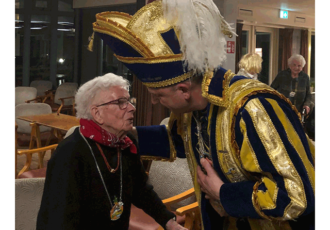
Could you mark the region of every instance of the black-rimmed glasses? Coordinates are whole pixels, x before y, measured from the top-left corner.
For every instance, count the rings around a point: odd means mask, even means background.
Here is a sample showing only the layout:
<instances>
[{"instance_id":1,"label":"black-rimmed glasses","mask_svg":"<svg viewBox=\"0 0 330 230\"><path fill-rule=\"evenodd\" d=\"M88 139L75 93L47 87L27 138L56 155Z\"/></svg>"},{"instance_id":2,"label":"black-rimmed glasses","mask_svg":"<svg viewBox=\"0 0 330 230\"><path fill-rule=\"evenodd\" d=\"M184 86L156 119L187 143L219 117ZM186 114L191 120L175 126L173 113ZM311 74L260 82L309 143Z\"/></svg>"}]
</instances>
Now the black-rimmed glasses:
<instances>
[{"instance_id":1,"label":"black-rimmed glasses","mask_svg":"<svg viewBox=\"0 0 330 230\"><path fill-rule=\"evenodd\" d=\"M117 104L121 110L123 110L127 108L129 103L130 103L130 100L126 98L119 98L119 99L107 102L96 106L97 107L98 107L111 104Z\"/></svg>"}]
</instances>

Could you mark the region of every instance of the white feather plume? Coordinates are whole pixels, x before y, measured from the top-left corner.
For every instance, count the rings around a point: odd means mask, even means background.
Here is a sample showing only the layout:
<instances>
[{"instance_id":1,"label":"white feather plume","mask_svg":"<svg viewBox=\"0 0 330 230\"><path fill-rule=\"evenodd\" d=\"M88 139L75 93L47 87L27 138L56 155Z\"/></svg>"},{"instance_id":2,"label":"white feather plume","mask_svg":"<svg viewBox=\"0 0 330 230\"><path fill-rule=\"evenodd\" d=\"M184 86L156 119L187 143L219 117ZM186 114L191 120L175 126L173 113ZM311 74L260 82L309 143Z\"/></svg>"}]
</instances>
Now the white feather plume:
<instances>
[{"instance_id":1,"label":"white feather plume","mask_svg":"<svg viewBox=\"0 0 330 230\"><path fill-rule=\"evenodd\" d=\"M226 54L225 49L226 41L222 32L224 26L226 30L230 31L236 35L228 23L224 20L217 7L212 0L162 0L163 4L164 17L172 24L175 24L180 33L179 37L182 52L184 56L184 64L188 66L188 70L194 70L198 72L204 72L207 68L214 69L220 66L226 58Z\"/></svg>"}]
</instances>

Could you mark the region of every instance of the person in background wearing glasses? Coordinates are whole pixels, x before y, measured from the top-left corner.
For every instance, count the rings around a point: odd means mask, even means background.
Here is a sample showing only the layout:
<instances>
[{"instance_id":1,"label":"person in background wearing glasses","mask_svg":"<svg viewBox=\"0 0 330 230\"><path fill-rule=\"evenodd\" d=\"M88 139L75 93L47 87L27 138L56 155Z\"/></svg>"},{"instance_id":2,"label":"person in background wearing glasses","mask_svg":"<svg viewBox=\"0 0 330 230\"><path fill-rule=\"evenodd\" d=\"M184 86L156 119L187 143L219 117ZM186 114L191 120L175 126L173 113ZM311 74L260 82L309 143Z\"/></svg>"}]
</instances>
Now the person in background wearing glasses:
<instances>
[{"instance_id":1,"label":"person in background wearing glasses","mask_svg":"<svg viewBox=\"0 0 330 230\"><path fill-rule=\"evenodd\" d=\"M80 120L80 127L75 129L73 133L61 142L48 163L43 196L37 220L37 229L115 229L128 229L129 223L131 203L142 209L159 223L163 228L181 230L187 229L175 222L175 215L167 209L153 189L147 182L147 176L140 160L135 140L127 136L128 131L132 130L135 107L130 103L129 82L122 77L110 73L103 76L97 77L89 81L80 87L75 96L77 115Z\"/></svg>"}]
</instances>

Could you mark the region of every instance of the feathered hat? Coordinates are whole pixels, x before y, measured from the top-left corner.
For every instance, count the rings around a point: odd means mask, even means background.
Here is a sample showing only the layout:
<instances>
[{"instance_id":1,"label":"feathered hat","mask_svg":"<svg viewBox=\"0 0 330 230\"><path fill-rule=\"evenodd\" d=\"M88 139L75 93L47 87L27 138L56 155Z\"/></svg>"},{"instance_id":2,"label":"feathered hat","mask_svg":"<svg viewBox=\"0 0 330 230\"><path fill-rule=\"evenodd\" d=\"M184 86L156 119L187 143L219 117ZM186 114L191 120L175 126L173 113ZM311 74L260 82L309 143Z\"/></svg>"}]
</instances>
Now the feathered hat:
<instances>
[{"instance_id":1,"label":"feathered hat","mask_svg":"<svg viewBox=\"0 0 330 230\"><path fill-rule=\"evenodd\" d=\"M103 12L96 15L96 21L93 25L93 31L113 50L115 57L125 65L129 69L148 87L156 88L172 85L184 81L192 76L196 73L204 73L206 70L218 68L225 59L225 40L224 35L232 36L236 35L230 26L221 15L217 7L212 0L158 0L146 5L132 16L128 14L119 12Z\"/></svg>"}]
</instances>

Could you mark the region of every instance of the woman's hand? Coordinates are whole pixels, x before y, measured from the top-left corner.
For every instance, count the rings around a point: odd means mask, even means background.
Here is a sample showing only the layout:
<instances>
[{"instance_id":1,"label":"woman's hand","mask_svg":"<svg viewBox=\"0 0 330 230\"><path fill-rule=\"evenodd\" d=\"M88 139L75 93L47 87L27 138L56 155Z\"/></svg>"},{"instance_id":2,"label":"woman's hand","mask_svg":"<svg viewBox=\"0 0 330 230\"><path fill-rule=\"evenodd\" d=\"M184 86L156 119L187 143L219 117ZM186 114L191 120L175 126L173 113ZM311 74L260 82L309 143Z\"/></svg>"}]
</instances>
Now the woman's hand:
<instances>
[{"instance_id":1,"label":"woman's hand","mask_svg":"<svg viewBox=\"0 0 330 230\"><path fill-rule=\"evenodd\" d=\"M176 222L175 220L171 219L166 223L166 230L187 230L189 229L185 228Z\"/></svg>"}]
</instances>

